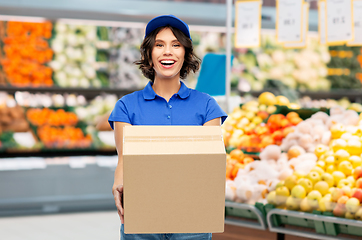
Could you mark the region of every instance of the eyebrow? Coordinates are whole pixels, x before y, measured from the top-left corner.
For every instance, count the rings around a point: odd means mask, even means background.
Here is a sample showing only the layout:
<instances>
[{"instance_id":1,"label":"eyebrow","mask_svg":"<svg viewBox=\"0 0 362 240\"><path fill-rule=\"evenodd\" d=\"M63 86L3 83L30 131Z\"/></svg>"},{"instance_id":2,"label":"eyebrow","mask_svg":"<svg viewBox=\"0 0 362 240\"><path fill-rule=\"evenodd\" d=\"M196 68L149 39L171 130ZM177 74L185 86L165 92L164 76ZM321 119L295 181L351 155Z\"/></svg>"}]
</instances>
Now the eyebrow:
<instances>
[{"instance_id":1,"label":"eyebrow","mask_svg":"<svg viewBox=\"0 0 362 240\"><path fill-rule=\"evenodd\" d=\"M155 39L155 42L165 42L163 40L159 39ZM175 39L176 40L172 40L172 42L179 42L179 40Z\"/></svg>"}]
</instances>

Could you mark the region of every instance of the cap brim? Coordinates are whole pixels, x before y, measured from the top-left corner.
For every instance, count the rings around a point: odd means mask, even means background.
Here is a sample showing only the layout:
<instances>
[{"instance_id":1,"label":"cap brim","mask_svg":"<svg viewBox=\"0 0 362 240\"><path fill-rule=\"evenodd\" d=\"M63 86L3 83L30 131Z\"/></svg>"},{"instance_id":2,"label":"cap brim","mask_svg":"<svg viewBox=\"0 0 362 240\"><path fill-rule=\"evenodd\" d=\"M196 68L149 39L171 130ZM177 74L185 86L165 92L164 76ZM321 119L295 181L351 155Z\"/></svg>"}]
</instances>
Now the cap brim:
<instances>
[{"instance_id":1,"label":"cap brim","mask_svg":"<svg viewBox=\"0 0 362 240\"><path fill-rule=\"evenodd\" d=\"M180 19L172 15L161 15L163 16L159 16L153 19L147 24L145 33L145 37L149 35L151 32L160 27L166 26L168 25L181 30L190 40L191 38L189 30L188 25Z\"/></svg>"}]
</instances>

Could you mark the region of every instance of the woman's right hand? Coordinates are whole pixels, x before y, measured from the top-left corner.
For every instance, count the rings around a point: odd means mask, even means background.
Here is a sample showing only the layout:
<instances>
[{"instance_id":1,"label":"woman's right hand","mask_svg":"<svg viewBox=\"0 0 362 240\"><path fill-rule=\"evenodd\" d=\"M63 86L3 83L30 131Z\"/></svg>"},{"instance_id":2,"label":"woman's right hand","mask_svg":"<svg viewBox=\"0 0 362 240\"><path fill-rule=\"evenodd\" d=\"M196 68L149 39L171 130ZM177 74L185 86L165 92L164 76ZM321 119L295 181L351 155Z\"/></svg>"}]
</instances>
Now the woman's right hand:
<instances>
[{"instance_id":1,"label":"woman's right hand","mask_svg":"<svg viewBox=\"0 0 362 240\"><path fill-rule=\"evenodd\" d=\"M115 202L116 208L117 206L118 214L119 215L122 225L124 222L124 217L123 200L123 185L117 185L113 190L113 194Z\"/></svg>"}]
</instances>

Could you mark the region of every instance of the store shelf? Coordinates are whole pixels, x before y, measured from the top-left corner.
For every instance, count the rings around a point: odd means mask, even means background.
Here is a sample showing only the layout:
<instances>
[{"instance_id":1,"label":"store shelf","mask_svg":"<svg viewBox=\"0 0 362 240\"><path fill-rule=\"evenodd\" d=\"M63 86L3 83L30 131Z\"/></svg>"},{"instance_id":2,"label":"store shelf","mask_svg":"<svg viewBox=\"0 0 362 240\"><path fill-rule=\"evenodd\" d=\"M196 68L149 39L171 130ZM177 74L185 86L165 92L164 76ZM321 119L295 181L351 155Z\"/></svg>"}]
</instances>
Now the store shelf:
<instances>
[{"instance_id":1,"label":"store shelf","mask_svg":"<svg viewBox=\"0 0 362 240\"><path fill-rule=\"evenodd\" d=\"M103 93L108 93L120 95L123 95L131 93L141 89L129 89L107 88L70 88L52 87L46 88L48 87L40 87L36 88L28 87L22 87L4 86L0 86L0 91L4 91L8 93L9 94L13 94L18 91L26 91L32 93L46 93L44 92L53 93L62 93L60 94L69 93L80 93L86 97L94 97Z\"/></svg>"},{"instance_id":2,"label":"store shelf","mask_svg":"<svg viewBox=\"0 0 362 240\"><path fill-rule=\"evenodd\" d=\"M238 203L234 202L226 201L225 204L226 209L225 210L225 224L233 225L236 226L252 228L254 229L265 230L267 229L267 227L264 215L257 207L249 204Z\"/></svg>"},{"instance_id":3,"label":"store shelf","mask_svg":"<svg viewBox=\"0 0 362 240\"><path fill-rule=\"evenodd\" d=\"M337 240L344 240L361 239L362 235L362 222L360 221L353 220L335 217L295 211L291 211L282 209L271 209L267 214L266 218L269 227L269 231L286 234L315 239Z\"/></svg>"},{"instance_id":4,"label":"store shelf","mask_svg":"<svg viewBox=\"0 0 362 240\"><path fill-rule=\"evenodd\" d=\"M0 200L0 216L35 214L40 214L77 211L102 210L106 210L115 209L113 197L111 193L111 189L113 184L113 174L117 161L117 156L111 157L79 157L57 158L46 158L0 159L0 165L5 165L0 167L0 187L1 191Z\"/></svg>"}]
</instances>

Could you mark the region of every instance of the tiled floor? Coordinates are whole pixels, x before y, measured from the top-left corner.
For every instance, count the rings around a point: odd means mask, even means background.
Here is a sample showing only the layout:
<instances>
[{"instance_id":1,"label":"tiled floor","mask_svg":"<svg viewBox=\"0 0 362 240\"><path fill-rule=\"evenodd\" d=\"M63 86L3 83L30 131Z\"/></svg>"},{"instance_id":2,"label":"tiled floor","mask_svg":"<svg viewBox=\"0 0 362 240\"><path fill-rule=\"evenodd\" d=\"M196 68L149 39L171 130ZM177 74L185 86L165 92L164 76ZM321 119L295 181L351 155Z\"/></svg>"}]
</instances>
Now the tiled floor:
<instances>
[{"instance_id":1,"label":"tiled floor","mask_svg":"<svg viewBox=\"0 0 362 240\"><path fill-rule=\"evenodd\" d=\"M4 217L0 218L0 239L3 240L115 240L119 239L119 231L120 221L116 211L109 211L107 212L97 212L75 213L48 215L32 216L10 217Z\"/></svg>"}]
</instances>

